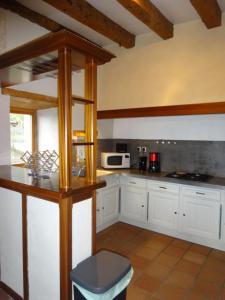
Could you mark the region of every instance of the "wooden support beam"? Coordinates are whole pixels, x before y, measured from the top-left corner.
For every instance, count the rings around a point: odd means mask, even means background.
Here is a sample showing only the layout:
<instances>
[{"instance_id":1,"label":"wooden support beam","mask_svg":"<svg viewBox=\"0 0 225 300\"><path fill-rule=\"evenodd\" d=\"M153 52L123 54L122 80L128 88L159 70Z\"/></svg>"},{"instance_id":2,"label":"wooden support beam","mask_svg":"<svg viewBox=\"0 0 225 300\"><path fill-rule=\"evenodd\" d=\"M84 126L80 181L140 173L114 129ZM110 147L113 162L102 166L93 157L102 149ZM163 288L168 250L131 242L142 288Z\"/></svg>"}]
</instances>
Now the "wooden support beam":
<instances>
[{"instance_id":1,"label":"wooden support beam","mask_svg":"<svg viewBox=\"0 0 225 300\"><path fill-rule=\"evenodd\" d=\"M218 0L190 0L191 3L205 24L208 29L216 27L221 25L221 21L222 15L221 10L217 1Z\"/></svg>"},{"instance_id":2,"label":"wooden support beam","mask_svg":"<svg viewBox=\"0 0 225 300\"><path fill-rule=\"evenodd\" d=\"M117 0L118 4L119 3L125 8L132 14L147 26L162 38L167 39L173 37L173 25L149 0Z\"/></svg>"},{"instance_id":3,"label":"wooden support beam","mask_svg":"<svg viewBox=\"0 0 225 300\"><path fill-rule=\"evenodd\" d=\"M56 97L49 96L41 94L24 91L14 89L10 88L2 88L2 94L25 99L34 100L38 101L51 103L57 105L58 101Z\"/></svg>"},{"instance_id":4,"label":"wooden support beam","mask_svg":"<svg viewBox=\"0 0 225 300\"><path fill-rule=\"evenodd\" d=\"M39 25L44 28L50 31L55 32L60 30L64 28L63 26L52 20L30 9L25 6L14 0L0 0L0 7L1 7L12 12L17 14L26 19L27 19L32 22Z\"/></svg>"},{"instance_id":5,"label":"wooden support beam","mask_svg":"<svg viewBox=\"0 0 225 300\"><path fill-rule=\"evenodd\" d=\"M55 8L68 15L83 24L87 26L117 43L126 48L132 48L135 44L135 36L126 30L106 16L99 11L85 0L67 1L69 0L43 0L47 3L51 5Z\"/></svg>"}]
</instances>

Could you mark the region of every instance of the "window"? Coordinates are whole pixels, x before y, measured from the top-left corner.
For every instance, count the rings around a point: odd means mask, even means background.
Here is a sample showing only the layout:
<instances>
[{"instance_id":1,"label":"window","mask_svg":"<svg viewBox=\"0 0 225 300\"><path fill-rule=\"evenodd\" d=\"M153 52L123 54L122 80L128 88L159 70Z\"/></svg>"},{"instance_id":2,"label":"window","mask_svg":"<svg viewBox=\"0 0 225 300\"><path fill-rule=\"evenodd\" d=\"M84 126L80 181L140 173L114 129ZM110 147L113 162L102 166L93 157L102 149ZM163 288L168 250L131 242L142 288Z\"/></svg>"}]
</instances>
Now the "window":
<instances>
[{"instance_id":1,"label":"window","mask_svg":"<svg viewBox=\"0 0 225 300\"><path fill-rule=\"evenodd\" d=\"M21 160L21 156L27 151L32 152L35 150L34 147L35 143L34 142L34 124L33 120L34 116L32 113L21 113L14 112L10 113L10 124L11 146L11 164L20 164L24 162Z\"/></svg>"}]
</instances>

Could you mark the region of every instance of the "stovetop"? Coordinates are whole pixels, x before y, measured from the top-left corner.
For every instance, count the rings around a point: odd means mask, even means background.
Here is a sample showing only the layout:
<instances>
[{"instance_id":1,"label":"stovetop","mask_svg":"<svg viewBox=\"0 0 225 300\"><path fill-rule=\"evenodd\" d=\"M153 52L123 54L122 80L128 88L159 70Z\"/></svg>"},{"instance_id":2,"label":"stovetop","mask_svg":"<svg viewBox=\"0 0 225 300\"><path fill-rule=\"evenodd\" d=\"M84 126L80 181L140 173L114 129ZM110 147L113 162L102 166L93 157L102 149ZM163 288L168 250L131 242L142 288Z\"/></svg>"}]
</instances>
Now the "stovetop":
<instances>
[{"instance_id":1,"label":"stovetop","mask_svg":"<svg viewBox=\"0 0 225 300\"><path fill-rule=\"evenodd\" d=\"M186 180L191 180L195 181L204 182L208 181L212 176L206 174L196 173L180 172L171 172L166 175L166 177L179 179Z\"/></svg>"}]
</instances>

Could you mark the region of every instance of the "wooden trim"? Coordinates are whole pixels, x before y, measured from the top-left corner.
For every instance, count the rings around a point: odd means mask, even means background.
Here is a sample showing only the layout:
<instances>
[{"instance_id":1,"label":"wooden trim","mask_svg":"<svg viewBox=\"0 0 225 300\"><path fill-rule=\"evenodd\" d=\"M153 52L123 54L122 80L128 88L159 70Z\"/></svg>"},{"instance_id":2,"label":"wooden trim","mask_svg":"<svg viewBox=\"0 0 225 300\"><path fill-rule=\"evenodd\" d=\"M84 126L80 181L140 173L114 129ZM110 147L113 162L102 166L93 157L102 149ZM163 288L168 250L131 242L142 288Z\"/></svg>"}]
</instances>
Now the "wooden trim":
<instances>
[{"instance_id":1,"label":"wooden trim","mask_svg":"<svg viewBox=\"0 0 225 300\"><path fill-rule=\"evenodd\" d=\"M92 146L95 144L92 142L73 142L72 145L75 146L83 146L81 145L86 146Z\"/></svg>"},{"instance_id":2,"label":"wooden trim","mask_svg":"<svg viewBox=\"0 0 225 300\"><path fill-rule=\"evenodd\" d=\"M143 117L171 116L186 115L193 115L216 114L225 114L225 102L214 102L212 103L204 103L194 104L178 105L164 106L154 107L132 108L128 109L108 110L98 111L97 116L98 119L130 118Z\"/></svg>"},{"instance_id":3,"label":"wooden trim","mask_svg":"<svg viewBox=\"0 0 225 300\"><path fill-rule=\"evenodd\" d=\"M9 95L15 97L23 98L27 99L31 100L30 99L43 102L47 102L48 103L57 105L58 103L57 98L55 97L45 95L31 92L18 90L5 87L7 88L2 88L2 94L5 95Z\"/></svg>"},{"instance_id":4,"label":"wooden trim","mask_svg":"<svg viewBox=\"0 0 225 300\"><path fill-rule=\"evenodd\" d=\"M22 194L22 229L23 247L23 282L24 296L24 300L29 300L29 284L28 265L28 246L27 223L27 196L24 194Z\"/></svg>"},{"instance_id":5,"label":"wooden trim","mask_svg":"<svg viewBox=\"0 0 225 300\"><path fill-rule=\"evenodd\" d=\"M151 1L147 0L129 1L131 0L117 0L118 4L119 3L132 14L162 38L167 39L173 37L173 25L159 10Z\"/></svg>"},{"instance_id":6,"label":"wooden trim","mask_svg":"<svg viewBox=\"0 0 225 300\"><path fill-rule=\"evenodd\" d=\"M15 300L25 300L13 290L11 288L1 281L0 282L0 288L2 289L10 296Z\"/></svg>"},{"instance_id":7,"label":"wooden trim","mask_svg":"<svg viewBox=\"0 0 225 300\"><path fill-rule=\"evenodd\" d=\"M59 60L58 89L58 111L59 133L59 172L60 188L67 189L71 187L72 179L72 73L71 66L72 68L71 55L71 49L67 48L63 48L59 50Z\"/></svg>"},{"instance_id":8,"label":"wooden trim","mask_svg":"<svg viewBox=\"0 0 225 300\"><path fill-rule=\"evenodd\" d=\"M197 12L208 29L213 28L219 26L221 26L222 18L222 13L219 5L217 1L218 0L208 0L210 1L202 0L190 0L191 3L194 8Z\"/></svg>"},{"instance_id":9,"label":"wooden trim","mask_svg":"<svg viewBox=\"0 0 225 300\"><path fill-rule=\"evenodd\" d=\"M134 47L135 43L135 36L131 33L126 30L112 20L94 7L85 0L77 0L72 2L65 0L44 0L44 1L65 14L87 26L101 34L102 34L120 45L125 46L123 47L129 48Z\"/></svg>"},{"instance_id":10,"label":"wooden trim","mask_svg":"<svg viewBox=\"0 0 225 300\"><path fill-rule=\"evenodd\" d=\"M95 102L93 100L84 98L85 97L78 96L74 96L73 94L72 98L73 102L75 102L87 104L92 104Z\"/></svg>"},{"instance_id":11,"label":"wooden trim","mask_svg":"<svg viewBox=\"0 0 225 300\"><path fill-rule=\"evenodd\" d=\"M60 300L72 300L72 284L70 278L70 273L72 269L72 197L68 197L70 198L65 198L60 200L59 204L60 216Z\"/></svg>"},{"instance_id":12,"label":"wooden trim","mask_svg":"<svg viewBox=\"0 0 225 300\"><path fill-rule=\"evenodd\" d=\"M116 56L102 48L71 32L66 30L62 30L53 33L49 33L43 36L7 52L1 55L0 56L0 69L2 69L13 65L39 56L59 49L63 47L69 47L82 53L85 55L89 55L97 59L98 64L103 64L109 61Z\"/></svg>"}]
</instances>

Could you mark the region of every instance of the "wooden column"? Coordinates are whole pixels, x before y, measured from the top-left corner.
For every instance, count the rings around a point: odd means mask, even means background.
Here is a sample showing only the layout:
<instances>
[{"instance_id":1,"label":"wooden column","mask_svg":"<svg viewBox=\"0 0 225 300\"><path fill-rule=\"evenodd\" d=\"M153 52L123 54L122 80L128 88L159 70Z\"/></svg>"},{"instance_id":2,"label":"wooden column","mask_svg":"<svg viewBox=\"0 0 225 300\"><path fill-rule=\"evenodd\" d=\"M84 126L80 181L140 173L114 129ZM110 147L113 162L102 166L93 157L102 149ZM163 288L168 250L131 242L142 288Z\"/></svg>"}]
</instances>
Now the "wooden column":
<instances>
[{"instance_id":1,"label":"wooden column","mask_svg":"<svg viewBox=\"0 0 225 300\"><path fill-rule=\"evenodd\" d=\"M61 48L58 52L58 108L59 140L59 168L60 184L60 188L68 189L71 185L72 177L72 79L71 81L72 74L71 53L71 49L67 48Z\"/></svg>"},{"instance_id":2,"label":"wooden column","mask_svg":"<svg viewBox=\"0 0 225 300\"><path fill-rule=\"evenodd\" d=\"M97 111L96 113L97 107L97 66L93 59L87 59L85 69L85 98L91 99L95 103L85 105L85 122L86 142L93 142L93 145L86 147L86 159L87 175L87 179L91 181L96 181L96 173L97 159L96 155L97 129Z\"/></svg>"},{"instance_id":3,"label":"wooden column","mask_svg":"<svg viewBox=\"0 0 225 300\"><path fill-rule=\"evenodd\" d=\"M60 213L60 300L72 300L72 284L70 278L70 272L72 269L72 197L68 198L60 199L59 205Z\"/></svg>"}]
</instances>

